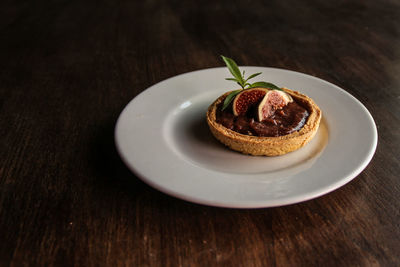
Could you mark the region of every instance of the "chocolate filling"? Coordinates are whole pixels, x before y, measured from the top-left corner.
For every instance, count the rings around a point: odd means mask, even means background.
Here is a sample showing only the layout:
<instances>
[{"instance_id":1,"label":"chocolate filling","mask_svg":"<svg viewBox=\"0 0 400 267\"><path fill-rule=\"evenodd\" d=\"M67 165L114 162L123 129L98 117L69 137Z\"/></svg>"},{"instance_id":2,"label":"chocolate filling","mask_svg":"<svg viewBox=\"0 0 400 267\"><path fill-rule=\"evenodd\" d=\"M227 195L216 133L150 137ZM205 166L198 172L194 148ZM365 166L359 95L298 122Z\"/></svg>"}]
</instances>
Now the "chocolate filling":
<instances>
[{"instance_id":1,"label":"chocolate filling","mask_svg":"<svg viewBox=\"0 0 400 267\"><path fill-rule=\"evenodd\" d=\"M286 135L299 130L303 127L307 120L309 113L306 109L294 101L280 109L275 110L268 118L261 122L256 121L256 107L250 108L248 112L244 115L238 116L234 116L230 107L221 112L222 105L217 106L216 121L227 128L242 134L257 136L274 137Z\"/></svg>"}]
</instances>

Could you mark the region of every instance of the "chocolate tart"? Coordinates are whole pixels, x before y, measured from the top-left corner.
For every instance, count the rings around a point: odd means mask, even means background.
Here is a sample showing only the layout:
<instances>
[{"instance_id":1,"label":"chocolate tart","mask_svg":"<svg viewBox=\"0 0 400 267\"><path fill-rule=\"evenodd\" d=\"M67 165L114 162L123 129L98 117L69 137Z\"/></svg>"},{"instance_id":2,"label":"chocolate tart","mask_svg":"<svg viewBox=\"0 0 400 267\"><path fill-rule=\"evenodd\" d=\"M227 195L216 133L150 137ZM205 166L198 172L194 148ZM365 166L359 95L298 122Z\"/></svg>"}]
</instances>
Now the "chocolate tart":
<instances>
[{"instance_id":1,"label":"chocolate tart","mask_svg":"<svg viewBox=\"0 0 400 267\"><path fill-rule=\"evenodd\" d=\"M281 88L289 95L300 105L309 111L309 115L306 122L300 130L293 132L289 134L275 137L265 137L242 134L228 128L217 122L217 109L221 104L230 92L225 93L213 102L208 109L207 114L207 122L212 133L216 139L233 150L246 154L258 156L276 156L285 154L291 152L300 148L307 144L315 135L319 126L322 114L319 108L312 99L298 92L285 88Z\"/></svg>"}]
</instances>

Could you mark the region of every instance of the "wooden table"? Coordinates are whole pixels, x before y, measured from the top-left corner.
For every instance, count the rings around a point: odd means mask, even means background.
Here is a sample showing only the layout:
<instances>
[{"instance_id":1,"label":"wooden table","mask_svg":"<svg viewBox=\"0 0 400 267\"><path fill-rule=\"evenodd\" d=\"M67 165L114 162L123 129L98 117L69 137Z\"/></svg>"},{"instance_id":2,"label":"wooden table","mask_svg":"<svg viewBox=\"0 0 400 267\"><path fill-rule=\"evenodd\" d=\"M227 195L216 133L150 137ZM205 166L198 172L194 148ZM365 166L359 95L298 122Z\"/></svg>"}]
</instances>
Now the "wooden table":
<instances>
[{"instance_id":1,"label":"wooden table","mask_svg":"<svg viewBox=\"0 0 400 267\"><path fill-rule=\"evenodd\" d=\"M225 1L218 3L211 1L52 1L5 1L0 8L0 114L1 152L0 185L0 266L321 266L400 266L400 2L394 0L372 1ZM194 204L170 197L153 189L136 178L121 161L114 146L113 133L116 120L125 105L144 89L158 82L181 73L223 65L218 54L230 56L242 65L278 67L314 75L342 87L361 101L372 114L378 127L379 141L375 156L367 168L353 181L328 195L303 203L282 207L251 210L222 209Z\"/></svg>"}]
</instances>

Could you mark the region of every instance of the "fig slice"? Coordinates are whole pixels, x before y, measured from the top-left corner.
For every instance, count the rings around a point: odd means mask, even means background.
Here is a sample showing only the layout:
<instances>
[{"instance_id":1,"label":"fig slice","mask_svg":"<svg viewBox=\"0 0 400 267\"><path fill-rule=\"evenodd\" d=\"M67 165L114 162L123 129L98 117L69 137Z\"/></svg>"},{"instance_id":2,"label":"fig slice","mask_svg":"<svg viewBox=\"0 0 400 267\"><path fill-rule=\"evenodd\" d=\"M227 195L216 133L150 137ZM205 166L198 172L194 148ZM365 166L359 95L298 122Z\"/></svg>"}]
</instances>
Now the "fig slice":
<instances>
[{"instance_id":1,"label":"fig slice","mask_svg":"<svg viewBox=\"0 0 400 267\"><path fill-rule=\"evenodd\" d=\"M260 103L258 107L257 118L260 123L262 121L273 115L275 111L282 108L288 104L289 103L293 101L292 97L286 93L282 91L274 90L270 90L264 97Z\"/></svg>"},{"instance_id":2,"label":"fig slice","mask_svg":"<svg viewBox=\"0 0 400 267\"><path fill-rule=\"evenodd\" d=\"M259 103L265 96L269 90L265 88L252 88L250 89L246 89L241 92L237 95L233 101L232 107L233 113L235 116L244 115L248 111L250 107Z\"/></svg>"}]
</instances>

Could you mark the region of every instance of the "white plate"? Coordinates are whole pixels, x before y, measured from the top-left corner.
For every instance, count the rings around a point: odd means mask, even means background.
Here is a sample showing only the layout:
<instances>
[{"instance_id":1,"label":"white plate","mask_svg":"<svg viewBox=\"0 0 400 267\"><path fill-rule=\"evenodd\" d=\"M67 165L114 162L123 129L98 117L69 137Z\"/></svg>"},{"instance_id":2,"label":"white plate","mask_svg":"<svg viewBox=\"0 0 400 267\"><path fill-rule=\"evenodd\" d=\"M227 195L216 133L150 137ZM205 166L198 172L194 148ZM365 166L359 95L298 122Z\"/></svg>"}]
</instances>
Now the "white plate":
<instances>
[{"instance_id":1,"label":"white plate","mask_svg":"<svg viewBox=\"0 0 400 267\"><path fill-rule=\"evenodd\" d=\"M215 206L241 208L253 208L279 206L300 202L320 196L340 187L356 177L367 165L373 156L377 143L377 133L374 121L367 109L355 98L337 86L317 78L296 72L280 69L260 67L240 67L248 74L263 72L256 80L263 80L299 91L314 99L323 112L323 119L315 138L307 145L299 150L279 157L258 157L243 155L228 149L215 140L209 131L205 118L206 109L216 98L226 91L236 88L234 83L223 79L231 76L226 68L207 69L179 75L161 82L145 90L131 101L122 112L116 124L115 135L116 146L122 159L135 174L149 185L163 192L188 201Z\"/></svg>"}]
</instances>

